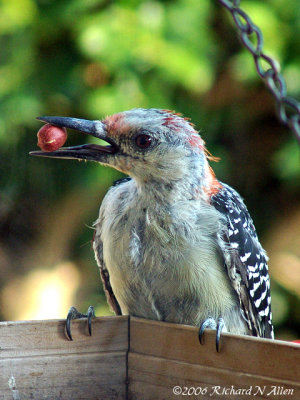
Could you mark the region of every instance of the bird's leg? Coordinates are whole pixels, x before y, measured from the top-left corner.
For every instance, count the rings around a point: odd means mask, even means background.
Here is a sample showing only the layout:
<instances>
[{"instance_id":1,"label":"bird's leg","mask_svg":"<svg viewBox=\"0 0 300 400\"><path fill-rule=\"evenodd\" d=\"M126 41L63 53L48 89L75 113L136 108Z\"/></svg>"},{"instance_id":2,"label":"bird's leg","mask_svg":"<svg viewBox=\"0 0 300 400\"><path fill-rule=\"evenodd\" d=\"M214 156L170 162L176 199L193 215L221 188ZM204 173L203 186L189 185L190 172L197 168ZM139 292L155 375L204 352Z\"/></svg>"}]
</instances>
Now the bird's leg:
<instances>
[{"instance_id":1,"label":"bird's leg","mask_svg":"<svg viewBox=\"0 0 300 400\"><path fill-rule=\"evenodd\" d=\"M94 316L95 318L95 314L94 307L90 305L87 311L87 314L83 314L78 311L73 305L69 310L66 321L66 330L68 338L72 341L71 328L71 321L75 319L87 318L88 322L88 327L89 335L91 336L92 334L91 321Z\"/></svg>"},{"instance_id":2,"label":"bird's leg","mask_svg":"<svg viewBox=\"0 0 300 400\"><path fill-rule=\"evenodd\" d=\"M214 318L210 317L209 317L200 325L198 336L199 334L199 341L202 346L203 342L203 336L204 332L207 328L216 330L216 349L218 353L219 351L220 335L225 325L224 321L222 317L219 317L217 323L216 322Z\"/></svg>"}]
</instances>

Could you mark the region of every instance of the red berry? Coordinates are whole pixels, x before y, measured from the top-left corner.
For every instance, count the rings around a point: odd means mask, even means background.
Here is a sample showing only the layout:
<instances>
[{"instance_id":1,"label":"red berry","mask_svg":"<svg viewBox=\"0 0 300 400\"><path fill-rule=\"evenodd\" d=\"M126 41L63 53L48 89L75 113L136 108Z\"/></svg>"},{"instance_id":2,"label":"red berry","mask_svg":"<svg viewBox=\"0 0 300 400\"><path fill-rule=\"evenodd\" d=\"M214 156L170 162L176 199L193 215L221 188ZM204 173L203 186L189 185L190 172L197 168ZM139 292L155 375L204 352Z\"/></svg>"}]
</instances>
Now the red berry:
<instances>
[{"instance_id":1,"label":"red berry","mask_svg":"<svg viewBox=\"0 0 300 400\"><path fill-rule=\"evenodd\" d=\"M49 152L54 151L58 149L63 146L67 139L67 132L66 128L62 127L58 127L50 124L45 124L47 125L42 126L38 133L37 132L38 141L37 145L43 150L41 151Z\"/></svg>"}]
</instances>

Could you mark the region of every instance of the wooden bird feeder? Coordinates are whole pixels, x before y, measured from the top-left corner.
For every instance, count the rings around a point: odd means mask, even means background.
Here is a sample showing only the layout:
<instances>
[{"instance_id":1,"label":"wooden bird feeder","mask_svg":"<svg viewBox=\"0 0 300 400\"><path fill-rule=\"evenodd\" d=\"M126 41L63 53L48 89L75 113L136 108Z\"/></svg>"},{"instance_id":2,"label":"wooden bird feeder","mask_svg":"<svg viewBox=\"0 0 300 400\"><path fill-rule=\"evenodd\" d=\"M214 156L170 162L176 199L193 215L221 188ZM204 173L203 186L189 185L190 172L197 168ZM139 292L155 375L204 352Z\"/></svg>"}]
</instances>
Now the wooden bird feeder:
<instances>
[{"instance_id":1,"label":"wooden bird feeder","mask_svg":"<svg viewBox=\"0 0 300 400\"><path fill-rule=\"evenodd\" d=\"M289 399L296 400L300 399L300 345L281 341L234 335L224 333L221 337L220 353L215 352L215 331L207 330L204 335L204 345L200 345L198 338L198 329L193 327L147 320L125 316L97 318L93 320L93 335L88 336L86 320L76 320L72 322L73 342L66 338L64 320L7 322L0 323L0 400L50 399L77 400L91 399L116 400L158 400L191 398L196 399Z\"/></svg>"}]
</instances>

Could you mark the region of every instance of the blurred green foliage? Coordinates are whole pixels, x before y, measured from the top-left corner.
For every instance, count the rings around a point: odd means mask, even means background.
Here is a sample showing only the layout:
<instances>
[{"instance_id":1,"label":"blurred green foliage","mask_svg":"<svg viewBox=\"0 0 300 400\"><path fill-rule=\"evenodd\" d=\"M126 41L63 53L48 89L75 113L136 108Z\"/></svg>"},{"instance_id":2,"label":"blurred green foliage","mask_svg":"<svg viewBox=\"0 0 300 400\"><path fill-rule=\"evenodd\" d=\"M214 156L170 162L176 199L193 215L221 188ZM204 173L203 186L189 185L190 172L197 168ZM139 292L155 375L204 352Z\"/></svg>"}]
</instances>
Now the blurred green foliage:
<instances>
[{"instance_id":1,"label":"blurred green foliage","mask_svg":"<svg viewBox=\"0 0 300 400\"><path fill-rule=\"evenodd\" d=\"M68 161L31 159L27 153L36 148L36 133L41 125L34 118L39 115L62 115L93 119L100 119L109 114L136 107L152 107L173 109L191 118L203 135L211 152L223 160L214 166L219 178L231 184L243 194L261 235L269 236L273 224L280 221L283 211L299 207L300 181L299 148L291 133L280 125L275 115L274 102L257 76L252 58L240 44L229 15L213 0L177 0L173 1L103 0L0 0L0 259L1 287L5 287L7 281L26 273L32 251L41 252L31 267L52 265L43 245L33 246L52 224L47 218L48 213L54 215L71 191L77 199L92 192L96 200L73 203L74 213L82 212L80 208L87 208L79 225L69 226L67 243L60 257L73 260L79 265L84 279L78 295L79 302L96 302L101 285L90 246L81 246L91 239L92 233L83 224L91 225L96 218L101 198L114 179L121 175L117 172L95 165ZM298 2L293 0L241 1L241 6L261 28L265 39L265 51L280 61L290 94L300 99L300 10ZM279 317L278 326L283 328L287 321L291 332L299 331L299 318L292 324L288 316L299 312L299 291L296 296L274 282L274 292ZM68 138L72 144L82 143L87 138L71 133ZM2 318L12 318L2 309ZM68 225L68 219L62 219L62 223Z\"/></svg>"}]
</instances>

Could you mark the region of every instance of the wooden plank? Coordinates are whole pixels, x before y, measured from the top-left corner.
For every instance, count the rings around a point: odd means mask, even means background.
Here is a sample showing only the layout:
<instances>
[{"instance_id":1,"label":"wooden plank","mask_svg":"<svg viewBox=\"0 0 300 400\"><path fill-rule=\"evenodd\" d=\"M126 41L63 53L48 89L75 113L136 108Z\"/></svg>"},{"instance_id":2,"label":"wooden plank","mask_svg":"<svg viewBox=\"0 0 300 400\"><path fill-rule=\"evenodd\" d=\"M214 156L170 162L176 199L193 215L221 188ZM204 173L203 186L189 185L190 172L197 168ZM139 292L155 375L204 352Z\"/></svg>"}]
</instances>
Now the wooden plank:
<instances>
[{"instance_id":1,"label":"wooden plank","mask_svg":"<svg viewBox=\"0 0 300 400\"><path fill-rule=\"evenodd\" d=\"M101 399L106 398L113 399L124 400L126 393L126 353L115 352L113 353L80 354L74 355L74 354L34 357L11 358L4 361L1 366L0 391L0 398L11 399L14 391L19 394L20 399L27 398L39 400L46 398L77 399Z\"/></svg>"},{"instance_id":2,"label":"wooden plank","mask_svg":"<svg viewBox=\"0 0 300 400\"><path fill-rule=\"evenodd\" d=\"M290 398L295 399L300 398L300 362L300 346L290 343L222 334L220 354L215 352L215 331L205 331L205 345L201 346L198 341L198 328L135 318L130 318L130 345L127 370L128 336L129 317L97 317L93 322L93 337L88 336L86 320L72 321L73 343L65 338L65 321L42 321L8 322L0 323L0 399L22 400L28 398L36 400L45 399L105 399L127 399L127 375L129 380L128 400L159 400L180 398L172 392L174 386L180 386L182 390L207 390L203 393L191 397L226 399L251 398L250 394L240 395L233 390L251 390L257 399ZM220 386L216 393L212 392L216 386ZM223 390L228 390L225 394L219 392Z\"/></svg>"},{"instance_id":3,"label":"wooden plank","mask_svg":"<svg viewBox=\"0 0 300 400\"><path fill-rule=\"evenodd\" d=\"M128 317L105 317L93 319L91 338L88 334L86 320L77 320L72 322L72 330L73 342L65 338L65 321L41 321L7 322L0 323L0 399L24 399L28 398L36 400L47 399L111 399L122 400L126 398L127 357L128 347Z\"/></svg>"},{"instance_id":4,"label":"wooden plank","mask_svg":"<svg viewBox=\"0 0 300 400\"><path fill-rule=\"evenodd\" d=\"M172 360L132 353L128 354L128 366L129 396L130 400L140 399L149 400L178 399L180 396L173 393L173 388L176 388L188 397L197 398L223 399L236 400L241 395L241 398L270 399L281 397L285 399L288 397L295 399L300 399L300 383L291 382L258 376L231 370L212 367L196 364L191 364L180 361ZM284 396L273 395L274 390L283 392L285 390L290 395ZM244 395L240 394L244 389Z\"/></svg>"},{"instance_id":5,"label":"wooden plank","mask_svg":"<svg viewBox=\"0 0 300 400\"><path fill-rule=\"evenodd\" d=\"M146 320L131 317L130 326L130 343L129 366L128 374L130 379L130 389L131 397L135 398L133 388L142 383L161 386L167 385L167 379L169 375L172 385L178 381L189 382L191 371L188 365L191 365L195 373L193 383L216 385L221 385L230 382L226 377L237 383L239 382L254 385L265 382L282 384L292 389L299 390L300 374L300 345L285 342L242 336L222 334L221 340L220 353L215 352L215 331L206 331L204 335L205 344L201 346L198 340L198 329L193 327ZM176 369L168 366L174 365L172 361L185 363L178 374L175 373ZM141 363L137 363L137 355L145 355L145 368L141 370ZM158 359L156 373L153 364L153 356ZM167 368L165 372L160 372L162 368ZM163 381L159 381L162 374L164 376ZM152 397L159 399L164 398L164 394L162 397Z\"/></svg>"},{"instance_id":6,"label":"wooden plank","mask_svg":"<svg viewBox=\"0 0 300 400\"><path fill-rule=\"evenodd\" d=\"M29 321L7 322L0 322L0 346L1 350L0 355L1 358L25 356L38 356L50 354L63 354L83 352L110 351L128 351L128 316L121 316L119 317L102 317L93 319L92 326L92 336L89 337L87 323L85 319L72 321L71 325L73 341L68 341L65 331L65 320Z\"/></svg>"}]
</instances>

